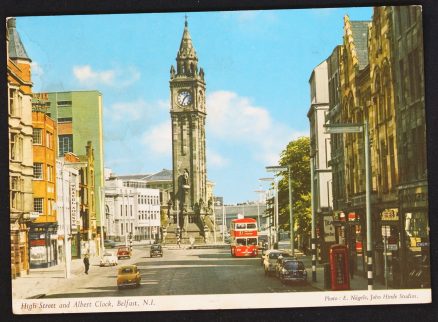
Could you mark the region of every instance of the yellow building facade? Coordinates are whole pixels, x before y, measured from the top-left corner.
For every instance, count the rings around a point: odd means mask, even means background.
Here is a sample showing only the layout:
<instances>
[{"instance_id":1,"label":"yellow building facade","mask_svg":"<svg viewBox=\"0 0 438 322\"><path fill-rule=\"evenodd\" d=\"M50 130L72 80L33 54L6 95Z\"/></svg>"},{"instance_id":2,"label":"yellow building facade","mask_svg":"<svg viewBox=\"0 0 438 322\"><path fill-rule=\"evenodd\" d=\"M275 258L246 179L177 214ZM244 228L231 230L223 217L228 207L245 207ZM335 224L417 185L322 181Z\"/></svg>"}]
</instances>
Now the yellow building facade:
<instances>
[{"instance_id":1,"label":"yellow building facade","mask_svg":"<svg viewBox=\"0 0 438 322\"><path fill-rule=\"evenodd\" d=\"M42 94L38 94L33 96L32 126L33 124L33 189L34 213L39 215L32 222L30 226L29 236L30 250L30 268L47 267L57 264L57 226L56 201L56 172L57 140L57 125L55 121L48 116L45 103L48 99Z\"/></svg>"}]
</instances>

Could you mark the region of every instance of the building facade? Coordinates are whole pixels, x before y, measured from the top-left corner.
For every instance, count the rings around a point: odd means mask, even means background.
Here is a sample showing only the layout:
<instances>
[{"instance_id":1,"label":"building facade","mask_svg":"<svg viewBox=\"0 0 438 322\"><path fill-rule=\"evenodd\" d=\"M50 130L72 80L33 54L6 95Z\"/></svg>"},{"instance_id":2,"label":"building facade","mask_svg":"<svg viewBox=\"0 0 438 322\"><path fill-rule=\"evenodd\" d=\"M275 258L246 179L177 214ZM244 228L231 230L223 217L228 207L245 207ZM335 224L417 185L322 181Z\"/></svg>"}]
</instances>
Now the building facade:
<instances>
[{"instance_id":1,"label":"building facade","mask_svg":"<svg viewBox=\"0 0 438 322\"><path fill-rule=\"evenodd\" d=\"M56 195L56 149L57 127L56 122L48 116L45 103L47 97L44 95L34 95L32 104L33 108L32 114L33 136L33 187L34 213L39 215L30 225L29 237L30 253L30 268L47 267L56 265L58 261L57 250L57 217L56 204L57 200Z\"/></svg>"},{"instance_id":2,"label":"building facade","mask_svg":"<svg viewBox=\"0 0 438 322\"><path fill-rule=\"evenodd\" d=\"M90 141L94 151L94 167L93 171L94 181L94 190L90 202L94 207L95 213L89 218L92 225L90 238L99 240L99 232L101 225L101 212L103 208L101 202L101 196L100 192L104 185L104 155L103 132L103 106L101 93L97 91L71 91L69 92L56 92L48 93L48 111L50 115L58 124L58 156L63 157L65 153L71 152L79 156L86 156L88 143Z\"/></svg>"},{"instance_id":3,"label":"building facade","mask_svg":"<svg viewBox=\"0 0 438 322\"><path fill-rule=\"evenodd\" d=\"M6 23L7 55L8 114L9 158L10 207L11 255L11 269L12 277L20 276L29 272L29 249L28 232L31 216L34 207L32 191L33 168L32 129L32 100L31 61L26 52L16 28L16 18L9 18Z\"/></svg>"},{"instance_id":4,"label":"building facade","mask_svg":"<svg viewBox=\"0 0 438 322\"><path fill-rule=\"evenodd\" d=\"M397 160L398 180L396 190L398 194L398 215L395 219L396 231L400 232L399 239L394 241L400 246L400 250L395 254L397 261L408 264L400 268L401 276L399 282L402 287L417 287L430 285L430 270L428 204L427 162L425 102L424 85L423 39L421 6L417 6L401 7L386 7L384 13L388 15L391 28L387 31L391 38L392 60L392 78L399 80L393 84L395 105L395 118L397 135L395 141L395 153Z\"/></svg>"},{"instance_id":5,"label":"building facade","mask_svg":"<svg viewBox=\"0 0 438 322\"><path fill-rule=\"evenodd\" d=\"M407 7L374 7L372 22L355 22L346 17L344 23L344 43L329 58L329 79L330 107L327 119L331 123L362 124L367 121L369 127L371 175L371 203L374 275L381 282L386 278L392 287L421 287L429 283L429 236L427 204L427 177L422 28L420 7L411 6ZM334 205L334 220L337 242L348 245L355 261L353 269L361 269L365 272L363 256L366 247L365 206L365 175L363 134L332 135L332 154ZM339 92L334 90L335 78L339 74ZM338 94L341 99L337 102Z\"/></svg>"},{"instance_id":6,"label":"building facade","mask_svg":"<svg viewBox=\"0 0 438 322\"><path fill-rule=\"evenodd\" d=\"M81 258L81 247L79 235L80 225L80 172L78 167L69 166L69 164L78 162L78 158L70 155L56 160L57 203L58 249L57 248L58 258L58 262L70 262L72 258Z\"/></svg>"},{"instance_id":7,"label":"building facade","mask_svg":"<svg viewBox=\"0 0 438 322\"><path fill-rule=\"evenodd\" d=\"M123 241L127 242L129 238L136 240L157 240L161 238L161 232L160 191L156 189L147 188L147 182L140 179L124 178L124 176L111 176L106 180L105 193L105 202L106 238L118 241Z\"/></svg>"},{"instance_id":8,"label":"building facade","mask_svg":"<svg viewBox=\"0 0 438 322\"><path fill-rule=\"evenodd\" d=\"M327 61L322 61L313 71L309 80L311 104L307 115L310 123L310 159L313 164L311 168L313 171L313 185L314 189L313 200L313 208L316 216L320 234L320 245L321 257L326 261L328 257L329 246L335 243L335 236L331 225L324 225L327 221L331 222L333 206L332 185L332 174L329 162L331 157L331 150L330 135L325 132L324 126L329 108L328 64Z\"/></svg>"}]
</instances>

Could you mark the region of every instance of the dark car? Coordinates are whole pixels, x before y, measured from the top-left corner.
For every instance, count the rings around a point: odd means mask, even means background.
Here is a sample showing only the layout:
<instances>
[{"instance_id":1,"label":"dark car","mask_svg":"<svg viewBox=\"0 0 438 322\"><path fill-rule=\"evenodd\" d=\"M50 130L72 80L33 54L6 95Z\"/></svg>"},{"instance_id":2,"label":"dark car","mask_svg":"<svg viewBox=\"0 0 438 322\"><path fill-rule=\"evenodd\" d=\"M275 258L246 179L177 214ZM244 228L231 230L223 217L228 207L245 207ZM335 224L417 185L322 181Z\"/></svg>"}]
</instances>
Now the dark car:
<instances>
[{"instance_id":1,"label":"dark car","mask_svg":"<svg viewBox=\"0 0 438 322\"><path fill-rule=\"evenodd\" d=\"M298 260L287 260L286 258L283 262L279 270L279 278L282 283L291 282L298 282L307 283L307 272L303 262Z\"/></svg>"},{"instance_id":2,"label":"dark car","mask_svg":"<svg viewBox=\"0 0 438 322\"><path fill-rule=\"evenodd\" d=\"M163 253L162 246L158 244L152 244L150 250L150 257L160 256L161 258L163 255Z\"/></svg>"},{"instance_id":3,"label":"dark car","mask_svg":"<svg viewBox=\"0 0 438 322\"><path fill-rule=\"evenodd\" d=\"M116 245L114 241L112 240L104 240L104 247L107 248L114 248Z\"/></svg>"},{"instance_id":4,"label":"dark car","mask_svg":"<svg viewBox=\"0 0 438 322\"><path fill-rule=\"evenodd\" d=\"M119 246L117 253L117 257L118 259L125 258L130 258L131 256L131 252L129 247L121 246L120 248Z\"/></svg>"},{"instance_id":5,"label":"dark car","mask_svg":"<svg viewBox=\"0 0 438 322\"><path fill-rule=\"evenodd\" d=\"M292 256L292 255L286 252L282 252L277 258L275 265L275 276L278 277L279 277L279 272L285 260L292 260L297 258L293 257Z\"/></svg>"}]
</instances>

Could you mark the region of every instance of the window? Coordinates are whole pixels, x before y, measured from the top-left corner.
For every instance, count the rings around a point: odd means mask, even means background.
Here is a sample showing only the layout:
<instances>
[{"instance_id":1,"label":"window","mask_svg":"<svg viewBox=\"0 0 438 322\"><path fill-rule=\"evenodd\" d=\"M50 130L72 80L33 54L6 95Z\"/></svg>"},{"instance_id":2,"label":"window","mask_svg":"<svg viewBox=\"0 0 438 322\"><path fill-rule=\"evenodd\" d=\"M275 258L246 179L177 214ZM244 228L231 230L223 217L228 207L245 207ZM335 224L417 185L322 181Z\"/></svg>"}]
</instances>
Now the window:
<instances>
[{"instance_id":1,"label":"window","mask_svg":"<svg viewBox=\"0 0 438 322\"><path fill-rule=\"evenodd\" d=\"M37 145L41 145L42 143L42 129L38 128L34 128L33 131L33 144Z\"/></svg>"},{"instance_id":2,"label":"window","mask_svg":"<svg viewBox=\"0 0 438 322\"><path fill-rule=\"evenodd\" d=\"M43 178L43 170L42 163L34 163L33 168L34 175L34 179L37 179L42 180Z\"/></svg>"},{"instance_id":3,"label":"window","mask_svg":"<svg viewBox=\"0 0 438 322\"><path fill-rule=\"evenodd\" d=\"M394 145L394 140L393 136L390 136L389 139L389 149L390 167L391 181L391 185L392 189L395 189L396 183L396 173L395 164Z\"/></svg>"},{"instance_id":4,"label":"window","mask_svg":"<svg viewBox=\"0 0 438 322\"><path fill-rule=\"evenodd\" d=\"M59 156L63 157L65 153L69 152L73 152L73 137L70 133L69 135L59 135L59 141L58 139L59 145Z\"/></svg>"},{"instance_id":5,"label":"window","mask_svg":"<svg viewBox=\"0 0 438 322\"><path fill-rule=\"evenodd\" d=\"M34 198L34 211L39 213L42 214L43 212L43 198Z\"/></svg>"},{"instance_id":6,"label":"window","mask_svg":"<svg viewBox=\"0 0 438 322\"><path fill-rule=\"evenodd\" d=\"M17 158L17 144L18 134L14 133L11 133L10 136L10 142L9 140L10 146L10 159L12 160L16 160Z\"/></svg>"},{"instance_id":7,"label":"window","mask_svg":"<svg viewBox=\"0 0 438 322\"><path fill-rule=\"evenodd\" d=\"M22 200L23 195L21 187L22 187L23 181L20 177L16 176L12 176L10 179L10 204L12 209L22 209Z\"/></svg>"},{"instance_id":8,"label":"window","mask_svg":"<svg viewBox=\"0 0 438 322\"><path fill-rule=\"evenodd\" d=\"M16 89L10 89L9 92L9 98L10 112L11 116L19 116L20 114L20 105L21 97L19 97L18 92Z\"/></svg>"},{"instance_id":9,"label":"window","mask_svg":"<svg viewBox=\"0 0 438 322\"><path fill-rule=\"evenodd\" d=\"M72 105L72 101L58 101L57 103L58 107L72 106L70 105Z\"/></svg>"},{"instance_id":10,"label":"window","mask_svg":"<svg viewBox=\"0 0 438 322\"><path fill-rule=\"evenodd\" d=\"M58 123L63 123L72 122L72 117L67 117L63 118L58 118Z\"/></svg>"},{"instance_id":11,"label":"window","mask_svg":"<svg viewBox=\"0 0 438 322\"><path fill-rule=\"evenodd\" d=\"M53 149L53 135L52 133L47 131L46 134L46 147L50 149Z\"/></svg>"},{"instance_id":12,"label":"window","mask_svg":"<svg viewBox=\"0 0 438 322\"><path fill-rule=\"evenodd\" d=\"M49 165L47 165L47 181L52 182L53 182L54 177L53 176L53 166Z\"/></svg>"}]
</instances>

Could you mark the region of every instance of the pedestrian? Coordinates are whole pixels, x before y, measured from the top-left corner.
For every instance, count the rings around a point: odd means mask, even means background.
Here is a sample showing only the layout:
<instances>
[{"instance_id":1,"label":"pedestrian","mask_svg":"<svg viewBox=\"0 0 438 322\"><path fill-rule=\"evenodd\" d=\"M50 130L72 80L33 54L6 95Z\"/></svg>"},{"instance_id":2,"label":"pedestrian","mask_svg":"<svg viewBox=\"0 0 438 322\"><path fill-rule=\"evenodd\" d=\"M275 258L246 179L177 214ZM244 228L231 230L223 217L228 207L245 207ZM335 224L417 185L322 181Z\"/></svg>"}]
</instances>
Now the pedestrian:
<instances>
[{"instance_id":1,"label":"pedestrian","mask_svg":"<svg viewBox=\"0 0 438 322\"><path fill-rule=\"evenodd\" d=\"M89 258L88 254L86 254L83 261L85 268L85 274L88 274L89 267L90 263L89 262Z\"/></svg>"}]
</instances>

